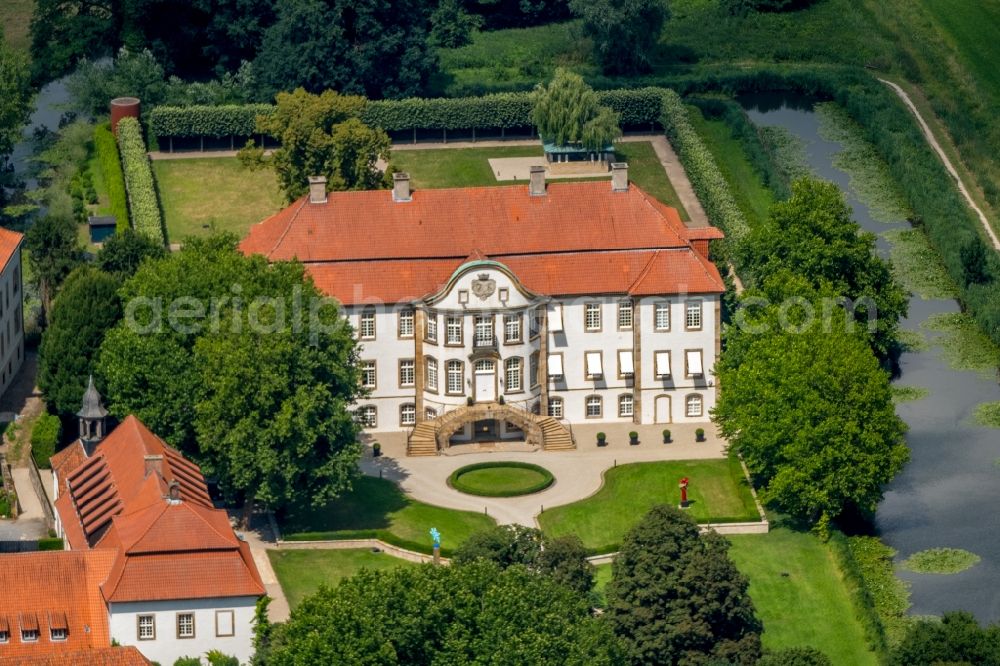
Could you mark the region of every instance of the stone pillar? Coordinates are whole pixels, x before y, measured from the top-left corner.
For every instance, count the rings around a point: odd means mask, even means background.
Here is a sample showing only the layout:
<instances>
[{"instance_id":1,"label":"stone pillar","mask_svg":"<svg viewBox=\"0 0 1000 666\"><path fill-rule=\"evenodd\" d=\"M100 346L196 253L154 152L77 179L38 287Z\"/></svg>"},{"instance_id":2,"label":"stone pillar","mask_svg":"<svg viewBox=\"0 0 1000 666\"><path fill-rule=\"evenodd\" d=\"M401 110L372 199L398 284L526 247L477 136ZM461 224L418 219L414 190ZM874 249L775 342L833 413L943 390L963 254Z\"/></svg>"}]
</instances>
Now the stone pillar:
<instances>
[{"instance_id":1,"label":"stone pillar","mask_svg":"<svg viewBox=\"0 0 1000 666\"><path fill-rule=\"evenodd\" d=\"M641 334L642 327L641 310L641 299L633 299L633 401L633 420L635 424L642 424L642 368L641 359L642 355Z\"/></svg>"},{"instance_id":2,"label":"stone pillar","mask_svg":"<svg viewBox=\"0 0 1000 666\"><path fill-rule=\"evenodd\" d=\"M420 307L414 309L414 374L415 408L416 412L415 419L416 424L422 423L425 419L424 394L426 375L425 358L423 350L423 340L426 329L425 311Z\"/></svg>"}]
</instances>

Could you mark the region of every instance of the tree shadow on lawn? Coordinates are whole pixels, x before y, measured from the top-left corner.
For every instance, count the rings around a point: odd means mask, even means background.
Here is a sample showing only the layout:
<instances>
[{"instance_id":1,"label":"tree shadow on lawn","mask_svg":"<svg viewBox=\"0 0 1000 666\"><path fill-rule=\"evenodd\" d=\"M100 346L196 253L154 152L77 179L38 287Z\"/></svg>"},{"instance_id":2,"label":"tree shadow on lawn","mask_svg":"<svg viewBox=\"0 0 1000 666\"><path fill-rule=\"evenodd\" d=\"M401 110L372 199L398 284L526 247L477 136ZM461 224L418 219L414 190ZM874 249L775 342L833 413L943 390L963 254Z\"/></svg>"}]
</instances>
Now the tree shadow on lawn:
<instances>
[{"instance_id":1,"label":"tree shadow on lawn","mask_svg":"<svg viewBox=\"0 0 1000 666\"><path fill-rule=\"evenodd\" d=\"M388 529L391 525L391 515L407 507L411 502L395 482L364 475L353 480L353 487L351 491L321 506L317 507L305 502L291 506L279 518L284 533L351 531Z\"/></svg>"}]
</instances>

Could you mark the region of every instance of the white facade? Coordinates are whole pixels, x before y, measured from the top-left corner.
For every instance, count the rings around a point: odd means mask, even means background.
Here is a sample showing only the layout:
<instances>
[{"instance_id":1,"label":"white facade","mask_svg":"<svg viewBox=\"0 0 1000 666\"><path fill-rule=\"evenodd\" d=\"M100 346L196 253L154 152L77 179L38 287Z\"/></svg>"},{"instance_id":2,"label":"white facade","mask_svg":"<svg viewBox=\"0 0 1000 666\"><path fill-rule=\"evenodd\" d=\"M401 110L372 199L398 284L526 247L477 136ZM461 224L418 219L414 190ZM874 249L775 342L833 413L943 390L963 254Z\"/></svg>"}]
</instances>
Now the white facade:
<instances>
[{"instance_id":1,"label":"white facade","mask_svg":"<svg viewBox=\"0 0 1000 666\"><path fill-rule=\"evenodd\" d=\"M24 358L23 305L23 296L21 266L21 252L19 244L0 274L0 395L5 393L20 368Z\"/></svg>"},{"instance_id":2,"label":"white facade","mask_svg":"<svg viewBox=\"0 0 1000 666\"><path fill-rule=\"evenodd\" d=\"M253 652L253 623L256 601L255 597L232 597L228 598L114 603L108 604L110 636L121 645L134 646L146 657L165 666L184 656L204 658L207 652L214 649L238 658L241 663L249 663Z\"/></svg>"},{"instance_id":3,"label":"white facade","mask_svg":"<svg viewBox=\"0 0 1000 666\"><path fill-rule=\"evenodd\" d=\"M707 422L716 397L713 369L719 348L719 293L631 297L625 294L600 294L564 297L527 292L505 266L491 261L472 261L460 267L439 294L406 304L351 306L345 311L358 336L362 364L371 364L363 375L370 395L359 402L359 413L373 431L408 431L419 421L468 404L500 400L533 411L543 411L571 423L654 423ZM669 375L666 366L664 352L669 356ZM497 435L506 435L504 423ZM463 434L471 437L471 424Z\"/></svg>"}]
</instances>

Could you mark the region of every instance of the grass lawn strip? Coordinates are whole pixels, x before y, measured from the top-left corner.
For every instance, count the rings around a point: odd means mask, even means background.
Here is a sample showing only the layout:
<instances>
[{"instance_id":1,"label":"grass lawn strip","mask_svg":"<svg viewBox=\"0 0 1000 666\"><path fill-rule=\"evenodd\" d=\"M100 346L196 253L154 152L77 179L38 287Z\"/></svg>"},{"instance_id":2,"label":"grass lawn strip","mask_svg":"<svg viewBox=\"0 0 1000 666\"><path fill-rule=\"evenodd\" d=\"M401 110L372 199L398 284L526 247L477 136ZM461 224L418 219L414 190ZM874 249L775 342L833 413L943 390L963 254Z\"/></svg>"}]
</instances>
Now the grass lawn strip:
<instances>
[{"instance_id":1,"label":"grass lawn strip","mask_svg":"<svg viewBox=\"0 0 1000 666\"><path fill-rule=\"evenodd\" d=\"M541 529L551 536L578 535L590 553L605 553L617 551L625 533L654 506L660 504L678 505L679 501L678 480L683 477L689 478L688 496L691 503L689 514L699 523L746 522L759 520L759 514L738 460L720 459L695 461L670 461L622 465L606 471L602 488L589 498L567 505L545 510L538 518Z\"/></svg>"},{"instance_id":2,"label":"grass lawn strip","mask_svg":"<svg viewBox=\"0 0 1000 666\"><path fill-rule=\"evenodd\" d=\"M539 466L528 463L498 461L481 463L465 466L452 473L448 480L450 486L461 492L478 496L495 497L515 497L539 492L549 487L554 481L553 475L547 470Z\"/></svg>"},{"instance_id":3,"label":"grass lawn strip","mask_svg":"<svg viewBox=\"0 0 1000 666\"><path fill-rule=\"evenodd\" d=\"M432 552L432 542L428 532L434 526L442 533L442 555L446 556L474 532L495 526L495 520L481 513L455 510L422 503L411 499L394 482L363 476L354 481L352 491L322 507L317 508L307 505L293 508L281 520L284 538L289 541L376 538L400 547L424 553Z\"/></svg>"},{"instance_id":4,"label":"grass lawn strip","mask_svg":"<svg viewBox=\"0 0 1000 666\"><path fill-rule=\"evenodd\" d=\"M416 563L394 557L383 552L374 552L368 549L315 549L297 550L268 550L267 553L275 573L292 609L296 607L306 597L316 592L321 585L335 587L341 580L353 576L363 569L382 570L400 567L415 567Z\"/></svg>"},{"instance_id":5,"label":"grass lawn strip","mask_svg":"<svg viewBox=\"0 0 1000 666\"><path fill-rule=\"evenodd\" d=\"M279 211L285 204L273 170L267 169L252 171L243 168L237 158L196 158L175 160L154 160L152 164L162 205L169 242L175 243L191 236L207 236L220 231L231 232L242 238L252 225Z\"/></svg>"},{"instance_id":6,"label":"grass lawn strip","mask_svg":"<svg viewBox=\"0 0 1000 666\"><path fill-rule=\"evenodd\" d=\"M932 548L914 553L900 564L901 569L917 573L934 574L955 574L966 570L978 563L981 559L978 555L965 550L953 548Z\"/></svg>"},{"instance_id":7,"label":"grass lawn strip","mask_svg":"<svg viewBox=\"0 0 1000 666\"><path fill-rule=\"evenodd\" d=\"M777 528L765 535L736 535L728 537L732 545L730 555L741 572L750 579L749 592L757 613L764 625L762 640L765 647L773 649L812 646L824 652L834 663L854 666L875 665L878 659L867 648L863 629L856 617L849 593L840 574L829 546L812 534Z\"/></svg>"}]
</instances>

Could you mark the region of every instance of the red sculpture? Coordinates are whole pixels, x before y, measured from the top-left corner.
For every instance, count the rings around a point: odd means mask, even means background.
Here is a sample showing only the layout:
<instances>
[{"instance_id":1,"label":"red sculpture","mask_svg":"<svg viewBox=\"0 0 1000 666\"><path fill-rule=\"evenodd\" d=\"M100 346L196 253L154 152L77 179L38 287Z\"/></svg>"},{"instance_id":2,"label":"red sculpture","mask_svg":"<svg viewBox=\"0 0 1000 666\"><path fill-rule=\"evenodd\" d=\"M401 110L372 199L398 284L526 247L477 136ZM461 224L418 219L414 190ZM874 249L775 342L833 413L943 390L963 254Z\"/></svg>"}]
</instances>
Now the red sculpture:
<instances>
[{"instance_id":1,"label":"red sculpture","mask_svg":"<svg viewBox=\"0 0 1000 666\"><path fill-rule=\"evenodd\" d=\"M679 482L679 486L681 495L680 508L684 509L688 508L688 504L687 489L689 482L687 477L682 477Z\"/></svg>"}]
</instances>

